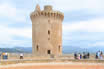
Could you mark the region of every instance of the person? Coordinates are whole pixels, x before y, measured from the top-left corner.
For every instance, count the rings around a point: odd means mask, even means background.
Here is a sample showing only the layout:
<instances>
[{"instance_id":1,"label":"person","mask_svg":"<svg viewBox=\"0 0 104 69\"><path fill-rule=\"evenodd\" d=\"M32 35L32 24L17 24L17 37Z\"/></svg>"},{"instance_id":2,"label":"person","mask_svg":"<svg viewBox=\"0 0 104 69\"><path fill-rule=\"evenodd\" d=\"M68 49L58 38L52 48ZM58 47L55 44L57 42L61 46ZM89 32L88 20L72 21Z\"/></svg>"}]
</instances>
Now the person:
<instances>
[{"instance_id":1,"label":"person","mask_svg":"<svg viewBox=\"0 0 104 69\"><path fill-rule=\"evenodd\" d=\"M8 59L8 53L6 51L5 55L5 59Z\"/></svg>"},{"instance_id":2,"label":"person","mask_svg":"<svg viewBox=\"0 0 104 69\"><path fill-rule=\"evenodd\" d=\"M100 51L98 51L97 56L98 54L98 59L100 59Z\"/></svg>"},{"instance_id":3,"label":"person","mask_svg":"<svg viewBox=\"0 0 104 69\"><path fill-rule=\"evenodd\" d=\"M78 53L78 55L77 59L80 59L80 53Z\"/></svg>"},{"instance_id":4,"label":"person","mask_svg":"<svg viewBox=\"0 0 104 69\"><path fill-rule=\"evenodd\" d=\"M20 54L20 59L23 59L23 53Z\"/></svg>"},{"instance_id":5,"label":"person","mask_svg":"<svg viewBox=\"0 0 104 69\"><path fill-rule=\"evenodd\" d=\"M83 59L85 59L86 55L85 56L85 52L83 52Z\"/></svg>"},{"instance_id":6,"label":"person","mask_svg":"<svg viewBox=\"0 0 104 69\"><path fill-rule=\"evenodd\" d=\"M74 59L77 59L77 53L74 53Z\"/></svg>"},{"instance_id":7,"label":"person","mask_svg":"<svg viewBox=\"0 0 104 69\"><path fill-rule=\"evenodd\" d=\"M82 59L82 54L80 52L80 59Z\"/></svg>"},{"instance_id":8,"label":"person","mask_svg":"<svg viewBox=\"0 0 104 69\"><path fill-rule=\"evenodd\" d=\"M87 53L85 51L85 59L87 59Z\"/></svg>"},{"instance_id":9,"label":"person","mask_svg":"<svg viewBox=\"0 0 104 69\"><path fill-rule=\"evenodd\" d=\"M103 52L101 50L100 55L100 59L103 59Z\"/></svg>"},{"instance_id":10,"label":"person","mask_svg":"<svg viewBox=\"0 0 104 69\"><path fill-rule=\"evenodd\" d=\"M90 55L89 51L87 54L87 58L89 59Z\"/></svg>"},{"instance_id":11,"label":"person","mask_svg":"<svg viewBox=\"0 0 104 69\"><path fill-rule=\"evenodd\" d=\"M98 59L98 52L96 52L96 59Z\"/></svg>"},{"instance_id":12,"label":"person","mask_svg":"<svg viewBox=\"0 0 104 69\"><path fill-rule=\"evenodd\" d=\"M2 53L0 51L0 61L1 59Z\"/></svg>"}]
</instances>

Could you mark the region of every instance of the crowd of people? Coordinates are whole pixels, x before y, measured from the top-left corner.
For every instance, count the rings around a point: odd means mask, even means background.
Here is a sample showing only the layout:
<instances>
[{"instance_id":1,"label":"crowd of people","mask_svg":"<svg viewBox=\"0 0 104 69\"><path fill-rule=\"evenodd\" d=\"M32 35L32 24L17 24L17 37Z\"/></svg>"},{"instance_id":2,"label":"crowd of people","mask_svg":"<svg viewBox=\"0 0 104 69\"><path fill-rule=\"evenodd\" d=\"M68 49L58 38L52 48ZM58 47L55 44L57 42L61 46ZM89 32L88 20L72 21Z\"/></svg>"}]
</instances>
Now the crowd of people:
<instances>
[{"instance_id":1,"label":"crowd of people","mask_svg":"<svg viewBox=\"0 0 104 69\"><path fill-rule=\"evenodd\" d=\"M97 53L96 51L96 59L103 59L103 52L102 51L98 51Z\"/></svg>"},{"instance_id":2,"label":"crowd of people","mask_svg":"<svg viewBox=\"0 0 104 69\"><path fill-rule=\"evenodd\" d=\"M74 53L74 59L89 59L90 57L90 53L88 52L84 52L82 53ZM99 52L96 52L95 58L98 59L103 59L103 52L101 51L97 51Z\"/></svg>"},{"instance_id":3,"label":"crowd of people","mask_svg":"<svg viewBox=\"0 0 104 69\"><path fill-rule=\"evenodd\" d=\"M8 55L10 54L6 53L0 53L0 59L8 59Z\"/></svg>"},{"instance_id":4,"label":"crowd of people","mask_svg":"<svg viewBox=\"0 0 104 69\"><path fill-rule=\"evenodd\" d=\"M74 59L89 59L90 57L90 53L88 52L79 53L75 52L74 55ZM103 52L101 51L97 51L95 57L97 59L103 59ZM1 53L0 56L0 60L1 58L4 59L8 59L8 55L10 54L7 53ZM24 59L24 54L22 53L20 53L20 59Z\"/></svg>"},{"instance_id":5,"label":"crowd of people","mask_svg":"<svg viewBox=\"0 0 104 69\"><path fill-rule=\"evenodd\" d=\"M9 53L5 52L7 53L0 53L0 59L2 59L7 60L9 56ZM21 52L19 58L22 59L24 58L23 52L22 54Z\"/></svg>"},{"instance_id":6,"label":"crowd of people","mask_svg":"<svg viewBox=\"0 0 104 69\"><path fill-rule=\"evenodd\" d=\"M74 53L74 58L77 59L89 59L90 55L89 51L88 53L84 52L82 54L80 53Z\"/></svg>"}]
</instances>

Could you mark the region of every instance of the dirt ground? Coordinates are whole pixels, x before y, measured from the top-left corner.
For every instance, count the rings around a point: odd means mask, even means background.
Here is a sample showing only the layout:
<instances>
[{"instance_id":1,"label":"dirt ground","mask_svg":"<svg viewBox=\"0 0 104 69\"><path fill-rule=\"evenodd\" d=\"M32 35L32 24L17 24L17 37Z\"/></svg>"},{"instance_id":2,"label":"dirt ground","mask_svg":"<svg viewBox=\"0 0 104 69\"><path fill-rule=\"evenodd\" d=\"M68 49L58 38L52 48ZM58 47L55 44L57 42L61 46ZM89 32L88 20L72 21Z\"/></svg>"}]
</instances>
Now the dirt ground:
<instances>
[{"instance_id":1,"label":"dirt ground","mask_svg":"<svg viewBox=\"0 0 104 69\"><path fill-rule=\"evenodd\" d=\"M56 64L52 63L54 64L37 64L39 65L35 64L20 64L16 65L4 66L0 67L0 69L104 69L104 64L77 64L79 63L75 64L77 63L73 64L69 64L71 63L67 64L69 63L65 64L64 63L62 64L58 63L60 64Z\"/></svg>"}]
</instances>

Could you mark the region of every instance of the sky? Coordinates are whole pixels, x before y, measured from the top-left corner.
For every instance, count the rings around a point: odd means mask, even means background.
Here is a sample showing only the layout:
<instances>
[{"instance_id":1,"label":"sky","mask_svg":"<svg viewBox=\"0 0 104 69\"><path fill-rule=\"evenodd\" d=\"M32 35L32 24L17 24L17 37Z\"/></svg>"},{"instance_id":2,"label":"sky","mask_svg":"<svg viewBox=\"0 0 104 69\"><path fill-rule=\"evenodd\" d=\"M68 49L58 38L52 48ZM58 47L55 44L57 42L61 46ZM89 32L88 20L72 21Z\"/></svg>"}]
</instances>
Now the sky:
<instances>
[{"instance_id":1,"label":"sky","mask_svg":"<svg viewBox=\"0 0 104 69\"><path fill-rule=\"evenodd\" d=\"M24 47L32 47L32 23L30 19L30 15L35 9L35 7L38 3L40 6L42 10L43 8L43 6L46 5L52 5L54 10L56 10L60 11L64 13L63 30L63 46L75 46L83 48L87 48L91 47L102 46L100 47L104 46L104 0L0 0L0 46L1 48Z\"/></svg>"}]
</instances>

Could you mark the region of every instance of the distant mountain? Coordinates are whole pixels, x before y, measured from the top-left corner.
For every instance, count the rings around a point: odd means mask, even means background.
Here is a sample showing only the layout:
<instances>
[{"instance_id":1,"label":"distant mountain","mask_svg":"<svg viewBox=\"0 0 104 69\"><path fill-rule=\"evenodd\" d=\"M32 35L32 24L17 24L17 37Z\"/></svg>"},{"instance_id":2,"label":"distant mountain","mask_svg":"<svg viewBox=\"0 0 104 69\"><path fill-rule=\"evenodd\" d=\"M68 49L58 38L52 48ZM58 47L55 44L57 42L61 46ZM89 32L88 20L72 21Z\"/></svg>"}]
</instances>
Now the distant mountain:
<instances>
[{"instance_id":1,"label":"distant mountain","mask_svg":"<svg viewBox=\"0 0 104 69\"><path fill-rule=\"evenodd\" d=\"M13 48L0 48L0 52L4 52L15 53L22 53L20 52L25 53L32 53L32 48L30 47L15 47Z\"/></svg>"},{"instance_id":2,"label":"distant mountain","mask_svg":"<svg viewBox=\"0 0 104 69\"><path fill-rule=\"evenodd\" d=\"M13 48L22 52L28 53L32 53L32 47L15 47Z\"/></svg>"},{"instance_id":3,"label":"distant mountain","mask_svg":"<svg viewBox=\"0 0 104 69\"><path fill-rule=\"evenodd\" d=\"M63 46L63 53L65 54L77 52L82 52L86 50L84 49L79 47L71 46Z\"/></svg>"},{"instance_id":4,"label":"distant mountain","mask_svg":"<svg viewBox=\"0 0 104 69\"><path fill-rule=\"evenodd\" d=\"M100 50L104 52L104 47L100 46L87 48L82 48L74 46L63 46L63 53L67 54L68 53L80 52L78 53L86 52L95 53Z\"/></svg>"},{"instance_id":5,"label":"distant mountain","mask_svg":"<svg viewBox=\"0 0 104 69\"><path fill-rule=\"evenodd\" d=\"M82 48L74 46L63 46L63 53L66 54L77 52L82 53L82 52L86 52L95 53L100 50L104 52L104 47L100 46L96 47L84 48ZM0 48L0 52L4 52L17 53L22 53L20 52L25 53L32 53L32 47L16 47L12 48Z\"/></svg>"},{"instance_id":6,"label":"distant mountain","mask_svg":"<svg viewBox=\"0 0 104 69\"><path fill-rule=\"evenodd\" d=\"M91 52L91 53L95 53L95 52L99 51L99 50L104 52L104 47L102 46L98 46L96 47L92 47L87 50Z\"/></svg>"}]
</instances>

